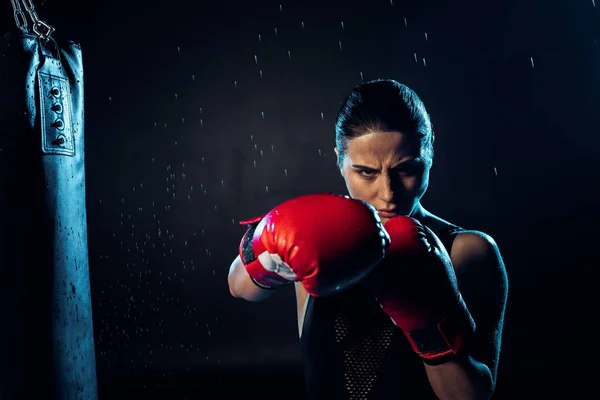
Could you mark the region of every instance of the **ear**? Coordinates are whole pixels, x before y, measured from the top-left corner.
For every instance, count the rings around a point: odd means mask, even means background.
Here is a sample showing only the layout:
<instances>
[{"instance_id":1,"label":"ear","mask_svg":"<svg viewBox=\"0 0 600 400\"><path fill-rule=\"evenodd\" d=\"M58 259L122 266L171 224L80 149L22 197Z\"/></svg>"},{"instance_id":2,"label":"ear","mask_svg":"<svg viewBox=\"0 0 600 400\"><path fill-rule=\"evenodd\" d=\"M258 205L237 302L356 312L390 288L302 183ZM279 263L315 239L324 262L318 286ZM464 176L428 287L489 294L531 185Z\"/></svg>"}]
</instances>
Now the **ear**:
<instances>
[{"instance_id":1,"label":"ear","mask_svg":"<svg viewBox=\"0 0 600 400\"><path fill-rule=\"evenodd\" d=\"M336 156L336 163L339 167L340 165L340 163L339 152L337 148L338 147L334 147L334 152Z\"/></svg>"}]
</instances>

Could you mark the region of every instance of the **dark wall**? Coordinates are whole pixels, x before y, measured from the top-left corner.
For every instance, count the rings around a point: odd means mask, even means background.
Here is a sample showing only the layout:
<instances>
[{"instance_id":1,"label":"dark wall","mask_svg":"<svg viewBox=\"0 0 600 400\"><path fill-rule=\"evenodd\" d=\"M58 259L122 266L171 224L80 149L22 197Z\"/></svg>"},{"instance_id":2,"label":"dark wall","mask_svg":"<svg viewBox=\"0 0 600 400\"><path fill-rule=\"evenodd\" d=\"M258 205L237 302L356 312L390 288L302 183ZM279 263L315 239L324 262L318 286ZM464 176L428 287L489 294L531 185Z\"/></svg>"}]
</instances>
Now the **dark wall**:
<instances>
[{"instance_id":1,"label":"dark wall","mask_svg":"<svg viewBox=\"0 0 600 400\"><path fill-rule=\"evenodd\" d=\"M426 103L436 131L436 159L424 205L449 221L493 235L502 250L511 283L497 398L526 398L525 393L554 394L558 391L577 393L597 374L597 366L582 368L593 359L598 325L592 291L597 265L593 236L599 221L596 206L600 167L600 9L591 1L474 2L414 1L292 1L164 2L121 1L83 2L49 0L38 5L38 15L57 28L55 36L82 42L86 79L86 147L90 261L98 369L102 398L135 398L151 394L166 399L186 398L217 384L222 394L264 386L265 375L274 381L286 379L292 393L302 391L293 294L290 290L267 302L253 305L230 297L225 280L243 229L236 224L298 194L323 191L343 192L345 187L335 167L333 122L340 102L361 79L394 78L413 87ZM7 31L13 22L8 0L0 8L0 30Z\"/></svg>"}]
</instances>

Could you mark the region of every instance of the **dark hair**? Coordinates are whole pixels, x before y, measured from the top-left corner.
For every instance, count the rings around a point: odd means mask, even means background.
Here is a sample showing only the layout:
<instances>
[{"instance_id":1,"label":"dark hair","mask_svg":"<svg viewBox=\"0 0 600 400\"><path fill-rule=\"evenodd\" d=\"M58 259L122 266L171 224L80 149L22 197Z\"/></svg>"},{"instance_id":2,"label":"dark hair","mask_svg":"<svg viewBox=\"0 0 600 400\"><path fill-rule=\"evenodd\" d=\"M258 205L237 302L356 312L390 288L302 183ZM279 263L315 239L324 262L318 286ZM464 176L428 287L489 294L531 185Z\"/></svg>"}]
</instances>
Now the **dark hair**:
<instances>
[{"instance_id":1,"label":"dark hair","mask_svg":"<svg viewBox=\"0 0 600 400\"><path fill-rule=\"evenodd\" d=\"M372 131L399 131L407 135L414 135L421 139L427 158L431 161L433 154L433 143L434 135L430 118L423 103L414 91L407 86L391 79L378 79L361 84L355 87L342 104L338 113L335 126L336 136L336 145L341 163L347 151L347 143L350 139L364 135Z\"/></svg>"}]
</instances>

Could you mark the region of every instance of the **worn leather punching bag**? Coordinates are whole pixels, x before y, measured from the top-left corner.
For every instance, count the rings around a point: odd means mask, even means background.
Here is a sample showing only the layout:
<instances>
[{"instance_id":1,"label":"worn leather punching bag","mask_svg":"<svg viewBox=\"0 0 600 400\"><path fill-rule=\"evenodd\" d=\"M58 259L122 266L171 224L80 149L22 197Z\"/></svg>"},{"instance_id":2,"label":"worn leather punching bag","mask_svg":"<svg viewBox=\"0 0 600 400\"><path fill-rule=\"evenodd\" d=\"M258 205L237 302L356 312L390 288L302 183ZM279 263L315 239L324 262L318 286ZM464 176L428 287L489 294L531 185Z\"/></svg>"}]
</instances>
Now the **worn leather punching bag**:
<instances>
[{"instance_id":1,"label":"worn leather punching bag","mask_svg":"<svg viewBox=\"0 0 600 400\"><path fill-rule=\"evenodd\" d=\"M48 27L36 18L32 32L21 27L0 39L0 400L38 399L65 400L97 400L97 386L88 259L84 157L84 107L82 58L80 46L76 43L56 41L40 28ZM30 12L31 2L27 0L24 7Z\"/></svg>"}]
</instances>

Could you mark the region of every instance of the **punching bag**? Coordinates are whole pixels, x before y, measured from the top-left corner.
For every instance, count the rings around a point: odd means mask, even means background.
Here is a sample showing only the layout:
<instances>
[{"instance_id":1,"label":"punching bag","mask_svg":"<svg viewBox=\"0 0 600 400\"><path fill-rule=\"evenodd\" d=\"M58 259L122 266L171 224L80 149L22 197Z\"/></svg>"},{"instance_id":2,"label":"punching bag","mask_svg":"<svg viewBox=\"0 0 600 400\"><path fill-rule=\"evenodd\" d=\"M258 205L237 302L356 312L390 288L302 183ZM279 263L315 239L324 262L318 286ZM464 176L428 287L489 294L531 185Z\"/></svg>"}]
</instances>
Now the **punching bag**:
<instances>
[{"instance_id":1,"label":"punching bag","mask_svg":"<svg viewBox=\"0 0 600 400\"><path fill-rule=\"evenodd\" d=\"M88 258L84 158L84 110L82 58L80 46L76 43L57 41L50 36L53 30L34 15L32 32L17 20L18 29L4 36L0 44L0 399L97 400L97 387ZM24 8L32 15L31 0L24 0ZM11 0L16 14L20 0Z\"/></svg>"}]
</instances>

